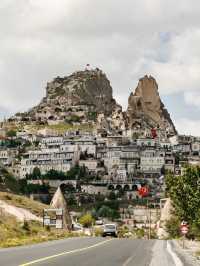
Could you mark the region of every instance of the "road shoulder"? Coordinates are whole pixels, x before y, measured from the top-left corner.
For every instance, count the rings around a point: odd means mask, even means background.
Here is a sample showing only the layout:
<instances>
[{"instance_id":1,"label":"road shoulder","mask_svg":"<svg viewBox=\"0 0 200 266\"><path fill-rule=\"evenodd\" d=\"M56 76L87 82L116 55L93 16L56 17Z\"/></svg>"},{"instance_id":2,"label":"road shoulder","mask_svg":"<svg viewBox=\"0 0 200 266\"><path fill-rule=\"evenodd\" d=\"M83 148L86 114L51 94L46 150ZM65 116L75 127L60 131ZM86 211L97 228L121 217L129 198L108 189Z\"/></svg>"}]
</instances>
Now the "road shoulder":
<instances>
[{"instance_id":1,"label":"road shoulder","mask_svg":"<svg viewBox=\"0 0 200 266\"><path fill-rule=\"evenodd\" d=\"M183 262L184 266L186 265L187 266L200 266L200 262L192 253L189 249L184 249L180 246L180 242L176 241L178 240L173 240L172 242L171 240L172 246L173 248L178 255L181 259Z\"/></svg>"}]
</instances>

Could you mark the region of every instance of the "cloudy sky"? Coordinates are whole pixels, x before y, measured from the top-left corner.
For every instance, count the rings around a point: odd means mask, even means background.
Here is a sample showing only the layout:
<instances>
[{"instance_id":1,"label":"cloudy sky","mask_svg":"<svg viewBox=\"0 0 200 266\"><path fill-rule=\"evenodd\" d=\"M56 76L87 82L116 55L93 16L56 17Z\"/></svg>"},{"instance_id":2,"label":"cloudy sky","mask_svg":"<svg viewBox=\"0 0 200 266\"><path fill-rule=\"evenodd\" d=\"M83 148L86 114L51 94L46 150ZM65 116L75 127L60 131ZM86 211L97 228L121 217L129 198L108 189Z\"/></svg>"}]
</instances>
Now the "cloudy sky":
<instances>
[{"instance_id":1,"label":"cloudy sky","mask_svg":"<svg viewBox=\"0 0 200 266\"><path fill-rule=\"evenodd\" d=\"M83 69L88 62L95 67L100 67L107 75L111 82L115 97L125 110L127 106L127 98L131 91L135 89L138 79L146 74L150 74L155 77L159 85L160 94L174 121L179 132L189 134L200 135L200 9L200 0L126 0L122 1L114 0L0 0L0 118L18 111L23 111L39 102L45 93L46 82L51 80L56 76L66 75L77 70Z\"/></svg>"}]
</instances>

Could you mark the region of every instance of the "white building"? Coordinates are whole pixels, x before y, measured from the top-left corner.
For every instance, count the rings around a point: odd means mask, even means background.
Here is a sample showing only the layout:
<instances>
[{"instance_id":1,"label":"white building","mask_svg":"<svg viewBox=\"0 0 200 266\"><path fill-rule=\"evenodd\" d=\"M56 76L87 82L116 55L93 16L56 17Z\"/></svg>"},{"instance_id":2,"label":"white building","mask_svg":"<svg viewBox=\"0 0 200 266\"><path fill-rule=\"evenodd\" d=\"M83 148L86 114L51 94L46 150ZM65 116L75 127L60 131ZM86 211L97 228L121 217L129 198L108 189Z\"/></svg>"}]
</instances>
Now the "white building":
<instances>
[{"instance_id":1,"label":"white building","mask_svg":"<svg viewBox=\"0 0 200 266\"><path fill-rule=\"evenodd\" d=\"M75 163L76 157L76 153L74 152L64 152L59 150L61 149L42 149L44 150L29 151L24 157L21 162L21 168L20 177L23 178L27 175L25 174L30 174L32 173L34 168L36 167L40 169L41 173L44 174L48 171L52 169L59 171L66 172L70 170L71 166Z\"/></svg>"},{"instance_id":2,"label":"white building","mask_svg":"<svg viewBox=\"0 0 200 266\"><path fill-rule=\"evenodd\" d=\"M52 137L48 137L42 138L40 144L41 142L41 148L56 148L63 144L63 137L57 136L50 136Z\"/></svg>"},{"instance_id":3,"label":"white building","mask_svg":"<svg viewBox=\"0 0 200 266\"><path fill-rule=\"evenodd\" d=\"M4 166L8 166L12 164L12 163L15 159L17 154L18 153L16 149L1 148L0 151L0 164Z\"/></svg>"},{"instance_id":4,"label":"white building","mask_svg":"<svg viewBox=\"0 0 200 266\"><path fill-rule=\"evenodd\" d=\"M137 142L137 146L147 146L154 147L156 144L156 140L154 139L148 138L144 138L142 139L137 139L136 144Z\"/></svg>"},{"instance_id":5,"label":"white building","mask_svg":"<svg viewBox=\"0 0 200 266\"><path fill-rule=\"evenodd\" d=\"M164 165L165 161L164 157L159 157L155 156L157 157L141 157L140 166L140 168L141 172L146 173L158 173L158 174L160 173L162 168Z\"/></svg>"}]
</instances>

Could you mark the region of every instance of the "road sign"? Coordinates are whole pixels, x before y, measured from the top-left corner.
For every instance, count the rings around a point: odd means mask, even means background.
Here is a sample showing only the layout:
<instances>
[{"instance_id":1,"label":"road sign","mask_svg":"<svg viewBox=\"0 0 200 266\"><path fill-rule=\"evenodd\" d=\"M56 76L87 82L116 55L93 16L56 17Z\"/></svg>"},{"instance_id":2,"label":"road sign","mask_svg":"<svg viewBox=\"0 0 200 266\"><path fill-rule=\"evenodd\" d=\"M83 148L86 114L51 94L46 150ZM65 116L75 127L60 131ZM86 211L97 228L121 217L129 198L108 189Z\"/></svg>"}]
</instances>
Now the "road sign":
<instances>
[{"instance_id":1,"label":"road sign","mask_svg":"<svg viewBox=\"0 0 200 266\"><path fill-rule=\"evenodd\" d=\"M181 229L181 233L184 235L186 235L188 233L189 229L187 224L181 224L181 228L179 229Z\"/></svg>"},{"instance_id":2,"label":"road sign","mask_svg":"<svg viewBox=\"0 0 200 266\"><path fill-rule=\"evenodd\" d=\"M180 230L183 236L183 241L182 246L183 244L183 250L185 247L185 240L186 234L187 234L189 230L189 226L188 226L187 222L183 221L180 226Z\"/></svg>"},{"instance_id":3,"label":"road sign","mask_svg":"<svg viewBox=\"0 0 200 266\"><path fill-rule=\"evenodd\" d=\"M58 229L62 229L63 227L63 215L64 217L63 209L44 209L43 214L43 226L53 226L57 228Z\"/></svg>"}]
</instances>

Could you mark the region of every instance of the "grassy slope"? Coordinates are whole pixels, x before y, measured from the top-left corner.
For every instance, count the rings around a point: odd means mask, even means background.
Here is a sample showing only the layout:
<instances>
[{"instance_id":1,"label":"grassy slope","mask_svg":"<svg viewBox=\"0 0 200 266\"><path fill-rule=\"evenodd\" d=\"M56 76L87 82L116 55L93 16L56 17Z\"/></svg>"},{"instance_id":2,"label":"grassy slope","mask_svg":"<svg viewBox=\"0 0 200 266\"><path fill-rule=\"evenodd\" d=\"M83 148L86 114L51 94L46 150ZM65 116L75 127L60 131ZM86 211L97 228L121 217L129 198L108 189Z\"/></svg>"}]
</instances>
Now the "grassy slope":
<instances>
[{"instance_id":1,"label":"grassy slope","mask_svg":"<svg viewBox=\"0 0 200 266\"><path fill-rule=\"evenodd\" d=\"M0 212L0 247L6 247L17 246L36 243L52 240L64 238L70 236L68 235L70 234L63 230L59 230L47 228L43 228L42 224L38 222L34 221L25 222L25 224L17 221L13 216L2 214L2 216Z\"/></svg>"},{"instance_id":2,"label":"grassy slope","mask_svg":"<svg viewBox=\"0 0 200 266\"><path fill-rule=\"evenodd\" d=\"M43 228L43 226L40 222L32 221L25 222L25 224L16 220L14 216L7 214L0 210L0 247L7 247L23 245L28 244L37 243L49 240L59 239L71 236L74 236L64 230L59 230L52 228ZM44 208L48 207L48 206L32 200L23 196L21 196L5 192L0 192L0 199L5 201L9 204L17 207L21 207L26 209L37 215L41 215Z\"/></svg>"},{"instance_id":3,"label":"grassy slope","mask_svg":"<svg viewBox=\"0 0 200 266\"><path fill-rule=\"evenodd\" d=\"M48 205L43 204L39 202L32 200L24 196L21 196L14 194L6 192L0 192L0 200L3 200L9 204L14 206L24 208L28 210L34 214L38 216L42 216L43 210L43 209L48 207Z\"/></svg>"},{"instance_id":4,"label":"grassy slope","mask_svg":"<svg viewBox=\"0 0 200 266\"><path fill-rule=\"evenodd\" d=\"M47 129L53 130L58 133L61 134L67 131L71 130L74 131L72 130L86 131L92 131L94 130L94 126L90 123L83 123L79 125L74 125L66 123L60 123L56 125L40 125L32 124L24 126L32 132L37 132L35 131L41 130L46 128Z\"/></svg>"}]
</instances>

